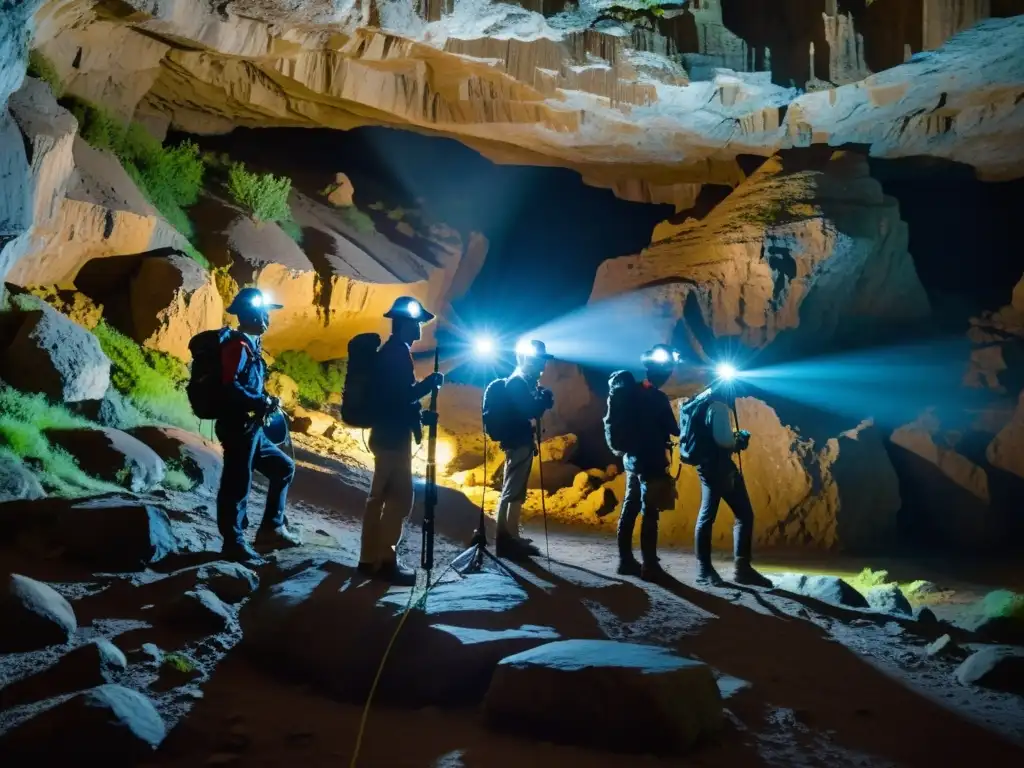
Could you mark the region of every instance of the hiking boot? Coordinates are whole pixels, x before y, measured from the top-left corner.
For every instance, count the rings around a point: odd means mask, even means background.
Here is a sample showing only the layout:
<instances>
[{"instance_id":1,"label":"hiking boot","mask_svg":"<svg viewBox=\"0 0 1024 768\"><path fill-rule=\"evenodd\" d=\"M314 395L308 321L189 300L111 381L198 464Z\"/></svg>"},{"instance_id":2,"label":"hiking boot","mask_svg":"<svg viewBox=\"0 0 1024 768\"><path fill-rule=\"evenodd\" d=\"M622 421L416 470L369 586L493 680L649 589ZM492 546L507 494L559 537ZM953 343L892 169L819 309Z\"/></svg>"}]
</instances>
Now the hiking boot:
<instances>
[{"instance_id":1,"label":"hiking boot","mask_svg":"<svg viewBox=\"0 0 1024 768\"><path fill-rule=\"evenodd\" d=\"M663 583L671 578L669 574L662 567L657 560L652 563L642 563L640 576L642 580L653 583Z\"/></svg>"},{"instance_id":2,"label":"hiking boot","mask_svg":"<svg viewBox=\"0 0 1024 768\"><path fill-rule=\"evenodd\" d=\"M258 546L264 546L274 549L279 549L298 546L302 544L301 536L295 531L289 529L287 525L283 525L276 528L268 530L262 529L258 532L254 543Z\"/></svg>"},{"instance_id":3,"label":"hiking boot","mask_svg":"<svg viewBox=\"0 0 1024 768\"><path fill-rule=\"evenodd\" d=\"M774 588L773 582L753 568L748 562L738 560L735 565L733 580L736 584L766 588Z\"/></svg>"},{"instance_id":4,"label":"hiking boot","mask_svg":"<svg viewBox=\"0 0 1024 768\"><path fill-rule=\"evenodd\" d=\"M539 550L531 544L527 544L507 534L500 534L496 537L495 548L495 552L498 557L516 561L521 561L529 559L532 556L541 554Z\"/></svg>"},{"instance_id":5,"label":"hiking boot","mask_svg":"<svg viewBox=\"0 0 1024 768\"><path fill-rule=\"evenodd\" d=\"M620 559L616 573L620 575L640 577L642 573L642 565L633 557L627 559L625 558Z\"/></svg>"},{"instance_id":6,"label":"hiking boot","mask_svg":"<svg viewBox=\"0 0 1024 768\"><path fill-rule=\"evenodd\" d=\"M246 565L253 566L260 566L264 565L268 562L245 541L238 541L236 542L225 542L222 548L222 554L226 559Z\"/></svg>"},{"instance_id":7,"label":"hiking boot","mask_svg":"<svg viewBox=\"0 0 1024 768\"><path fill-rule=\"evenodd\" d=\"M722 587L726 584L714 567L709 563L704 564L698 564L698 573L696 579L697 586L708 587Z\"/></svg>"},{"instance_id":8,"label":"hiking boot","mask_svg":"<svg viewBox=\"0 0 1024 768\"><path fill-rule=\"evenodd\" d=\"M383 563L379 568L374 575L376 579L387 581L396 586L415 586L416 580L416 572L405 567L401 562L397 560Z\"/></svg>"}]
</instances>

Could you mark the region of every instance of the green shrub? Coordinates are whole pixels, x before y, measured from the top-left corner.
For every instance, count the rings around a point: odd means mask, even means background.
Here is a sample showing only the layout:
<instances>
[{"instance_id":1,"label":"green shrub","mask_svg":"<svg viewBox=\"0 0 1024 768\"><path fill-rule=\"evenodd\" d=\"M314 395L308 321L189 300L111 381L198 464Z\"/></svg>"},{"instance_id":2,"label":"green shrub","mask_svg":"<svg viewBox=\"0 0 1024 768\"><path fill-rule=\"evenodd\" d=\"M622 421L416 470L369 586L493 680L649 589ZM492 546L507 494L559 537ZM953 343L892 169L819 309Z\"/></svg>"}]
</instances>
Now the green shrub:
<instances>
[{"instance_id":1,"label":"green shrub","mask_svg":"<svg viewBox=\"0 0 1024 768\"><path fill-rule=\"evenodd\" d=\"M194 229L184 209L196 203L202 190L205 167L196 144L186 141L172 147L165 147L141 125L135 122L125 125L103 108L76 97L68 97L61 102L78 119L80 136L91 146L112 152L148 200L174 228L187 238L194 237Z\"/></svg>"},{"instance_id":2,"label":"green shrub","mask_svg":"<svg viewBox=\"0 0 1024 768\"><path fill-rule=\"evenodd\" d=\"M301 351L285 351L275 358L273 369L293 379L297 385L299 401L307 407L316 408L324 407L332 393L340 393L343 387L347 361L339 360L323 363L319 363L306 353Z\"/></svg>"},{"instance_id":3,"label":"green shrub","mask_svg":"<svg viewBox=\"0 0 1024 768\"><path fill-rule=\"evenodd\" d=\"M193 414L183 387L188 377L188 369L182 362L171 356L145 349L101 320L93 332L99 341L104 352L112 362L111 381L114 387L131 401L137 408L156 422L176 426L195 432L199 432L199 421Z\"/></svg>"},{"instance_id":4,"label":"green shrub","mask_svg":"<svg viewBox=\"0 0 1024 768\"><path fill-rule=\"evenodd\" d=\"M186 492L191 490L196 484L184 471L177 467L168 466L162 484L165 489L173 491Z\"/></svg>"},{"instance_id":5,"label":"green shrub","mask_svg":"<svg viewBox=\"0 0 1024 768\"><path fill-rule=\"evenodd\" d=\"M280 226L285 233L299 245L302 245L303 239L303 234L302 227L296 222L292 220L280 222Z\"/></svg>"},{"instance_id":6,"label":"green shrub","mask_svg":"<svg viewBox=\"0 0 1024 768\"><path fill-rule=\"evenodd\" d=\"M47 83L55 97L60 97L63 87L61 79L54 65L41 51L33 49L29 51L27 74Z\"/></svg>"},{"instance_id":7,"label":"green shrub","mask_svg":"<svg viewBox=\"0 0 1024 768\"><path fill-rule=\"evenodd\" d=\"M230 166L228 176L228 191L233 200L248 211L253 218L260 222L286 222L292 219L291 211L288 201L291 190L291 180L285 176L277 177L270 173L262 174L249 171L244 164L235 162Z\"/></svg>"},{"instance_id":8,"label":"green shrub","mask_svg":"<svg viewBox=\"0 0 1024 768\"><path fill-rule=\"evenodd\" d=\"M44 395L25 393L4 385L0 386L0 450L16 457L37 468L37 477L48 492L61 496L73 496L114 490L113 486L93 478L83 472L74 458L63 449L50 443L44 433L49 429L89 428L93 424L72 414L63 407L51 404Z\"/></svg>"},{"instance_id":9,"label":"green shrub","mask_svg":"<svg viewBox=\"0 0 1024 768\"><path fill-rule=\"evenodd\" d=\"M353 206L341 209L340 208L339 212L343 219L358 232L368 234L376 231L375 224L370 216Z\"/></svg>"}]
</instances>

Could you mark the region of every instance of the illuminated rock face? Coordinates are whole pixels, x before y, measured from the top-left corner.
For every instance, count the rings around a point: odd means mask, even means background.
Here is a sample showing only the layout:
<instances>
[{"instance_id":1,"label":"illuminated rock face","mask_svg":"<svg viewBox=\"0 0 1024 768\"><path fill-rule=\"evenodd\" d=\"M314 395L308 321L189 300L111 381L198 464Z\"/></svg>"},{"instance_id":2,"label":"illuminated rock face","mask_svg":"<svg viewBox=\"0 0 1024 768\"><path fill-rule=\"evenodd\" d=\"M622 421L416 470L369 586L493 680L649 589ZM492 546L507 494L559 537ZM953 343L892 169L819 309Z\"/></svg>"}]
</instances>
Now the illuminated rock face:
<instances>
[{"instance_id":1,"label":"illuminated rock face","mask_svg":"<svg viewBox=\"0 0 1024 768\"><path fill-rule=\"evenodd\" d=\"M1012 178L1024 172L1024 147L1013 135L1024 110L1016 95L1024 82L1024 63L1011 54L1024 46L1024 18L988 19L1024 12L1024 1L844 2L837 0L789 0L769 6L752 0L697 0L656 17L615 20L598 0L583 0L578 5L423 2L384 0L303 3L128 0L115 12L98 13L96 0L49 0L38 14L35 43L53 60L72 93L103 103L124 117L144 118L158 130L168 125L194 132L225 132L236 126L318 126L344 129L367 124L402 126L456 137L497 160L566 166L578 169L587 181L630 199L672 203L680 210L689 207L701 183L736 184L744 177L735 157L742 153L768 155L790 146L865 144L877 156L933 155L973 165L984 178Z\"/></svg>"},{"instance_id":2,"label":"illuminated rock face","mask_svg":"<svg viewBox=\"0 0 1024 768\"><path fill-rule=\"evenodd\" d=\"M748 348L761 349L783 341L804 348L926 317L930 308L907 248L908 233L895 200L885 196L860 156L838 151L825 161L808 165L804 159L772 158L702 220L689 219L677 232L635 256L611 259L599 267L591 297L591 304L626 292L637 292L657 320L661 339L711 355L723 340L739 341Z\"/></svg>"}]
</instances>

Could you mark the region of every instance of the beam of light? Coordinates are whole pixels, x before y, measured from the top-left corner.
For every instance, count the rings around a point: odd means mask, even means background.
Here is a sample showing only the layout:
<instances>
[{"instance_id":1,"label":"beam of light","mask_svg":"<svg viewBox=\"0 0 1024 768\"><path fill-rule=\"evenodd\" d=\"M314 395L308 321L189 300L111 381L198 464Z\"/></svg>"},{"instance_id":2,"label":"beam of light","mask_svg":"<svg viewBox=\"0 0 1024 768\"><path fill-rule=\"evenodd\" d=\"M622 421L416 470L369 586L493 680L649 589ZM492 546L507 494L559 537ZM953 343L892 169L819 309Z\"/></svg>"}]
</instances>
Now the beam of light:
<instances>
[{"instance_id":1,"label":"beam of light","mask_svg":"<svg viewBox=\"0 0 1024 768\"><path fill-rule=\"evenodd\" d=\"M263 306L264 302L264 297L259 294L253 296L251 300L251 305L258 308Z\"/></svg>"},{"instance_id":2,"label":"beam of light","mask_svg":"<svg viewBox=\"0 0 1024 768\"><path fill-rule=\"evenodd\" d=\"M522 338L516 343L515 351L517 355L525 357L530 357L537 354L537 350L531 339L527 338Z\"/></svg>"},{"instance_id":3,"label":"beam of light","mask_svg":"<svg viewBox=\"0 0 1024 768\"><path fill-rule=\"evenodd\" d=\"M593 303L527 331L527 337L543 339L547 346L547 351L557 359L602 369L633 368L638 366L643 352L660 343L671 343L671 333L679 321L668 310L653 304L649 296L639 293L631 293Z\"/></svg>"},{"instance_id":4,"label":"beam of light","mask_svg":"<svg viewBox=\"0 0 1024 768\"><path fill-rule=\"evenodd\" d=\"M495 357L497 350L497 344L494 338L489 335L480 335L473 340L473 352L476 357L483 360L491 360Z\"/></svg>"},{"instance_id":5,"label":"beam of light","mask_svg":"<svg viewBox=\"0 0 1024 768\"><path fill-rule=\"evenodd\" d=\"M993 397L989 392L964 388L962 381L970 356L970 345L966 338L956 337L914 344L856 350L744 370L742 374L743 389L751 388L754 396L773 395L840 415L860 418L869 417L890 425L900 425L914 420L929 407L952 413L962 414L990 406Z\"/></svg>"}]
</instances>

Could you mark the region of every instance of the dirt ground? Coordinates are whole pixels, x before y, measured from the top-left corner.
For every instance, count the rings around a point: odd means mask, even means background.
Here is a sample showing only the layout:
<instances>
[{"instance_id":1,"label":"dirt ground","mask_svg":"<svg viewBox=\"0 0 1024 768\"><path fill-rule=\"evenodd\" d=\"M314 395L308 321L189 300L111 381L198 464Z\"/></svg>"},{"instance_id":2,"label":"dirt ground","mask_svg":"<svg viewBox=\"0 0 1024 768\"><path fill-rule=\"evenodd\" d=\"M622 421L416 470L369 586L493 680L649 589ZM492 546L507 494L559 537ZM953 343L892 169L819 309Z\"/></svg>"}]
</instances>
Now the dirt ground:
<instances>
[{"instance_id":1,"label":"dirt ground","mask_svg":"<svg viewBox=\"0 0 1024 768\"><path fill-rule=\"evenodd\" d=\"M499 734L485 727L478 709L406 709L376 704L370 708L356 763L360 766L472 768L673 765L726 766L953 766L1024 765L1024 698L959 685L952 676L958 662L924 656L923 647L946 629L835 606L786 593L734 587L701 591L694 586L693 558L688 552L664 551L663 564L676 580L662 587L614 575L617 553L612 539L563 529L535 527L529 533L551 555L526 566L512 566L507 577L535 587L530 600L551 599L564 618L560 628L579 626L579 635L661 645L711 665L726 697L726 731L684 759L606 753ZM298 685L269 666L257 666L232 650L238 636L188 642L187 649L203 666L198 680L150 694L173 730L148 765L175 768L202 765L259 766L335 766L352 764L364 707L327 698L306 682ZM303 455L289 513L313 544L330 546L355 565L363 478L333 461ZM935 563L861 563L839 560L789 561L771 552L762 557L763 569L850 572L870 564L953 585L964 603L997 586L1013 586L1021 571L994 572L999 581L977 580L978 572ZM433 579L458 579L444 568L463 546L452 540L458 529L471 531L475 511L457 504L445 509L443 496ZM216 548L211 499L171 499L199 545ZM96 622L94 632L112 637L134 660L144 639L136 616L120 624ZM418 564L420 536L414 520L404 541L406 561ZM90 590L67 574L62 592L88 601ZM22 677L25 671L8 664L0 673ZM957 601L936 608L954 615ZM253 500L256 516L263 501L258 490ZM82 625L90 617L75 601ZM17 720L0 717L0 731ZM160 647L180 648L164 637ZM361 631L356 616L350 631Z\"/></svg>"}]
</instances>

